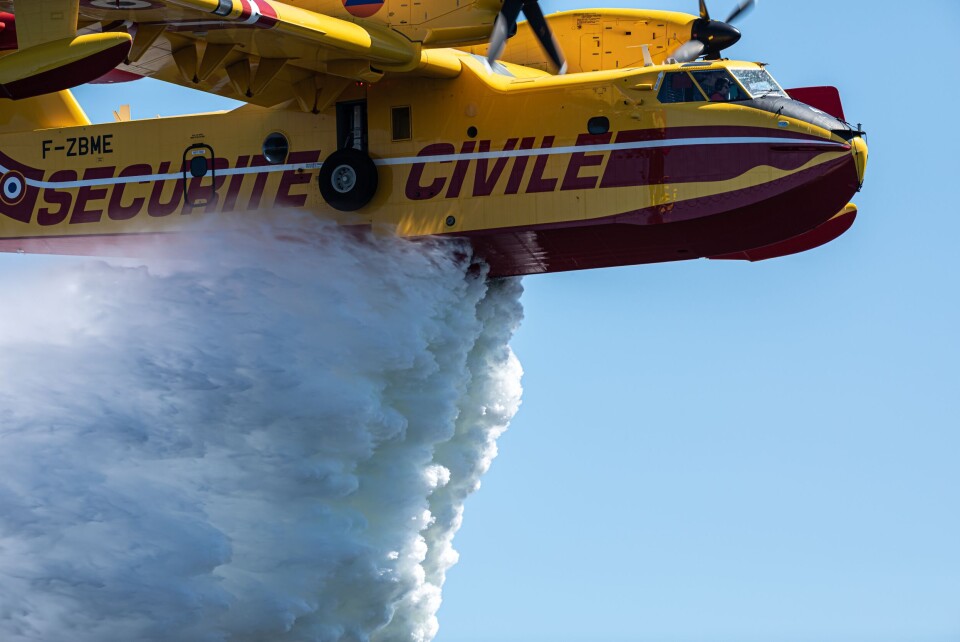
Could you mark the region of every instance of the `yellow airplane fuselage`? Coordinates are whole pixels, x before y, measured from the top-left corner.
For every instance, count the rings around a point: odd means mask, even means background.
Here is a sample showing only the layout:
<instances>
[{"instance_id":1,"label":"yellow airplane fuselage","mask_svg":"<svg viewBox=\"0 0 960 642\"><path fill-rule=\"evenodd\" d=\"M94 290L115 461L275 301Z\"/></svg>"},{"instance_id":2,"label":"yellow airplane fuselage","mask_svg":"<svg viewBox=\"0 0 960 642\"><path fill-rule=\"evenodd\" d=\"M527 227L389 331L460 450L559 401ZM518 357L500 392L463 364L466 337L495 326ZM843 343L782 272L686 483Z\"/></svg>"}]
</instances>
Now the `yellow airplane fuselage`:
<instances>
[{"instance_id":1,"label":"yellow airplane fuselage","mask_svg":"<svg viewBox=\"0 0 960 642\"><path fill-rule=\"evenodd\" d=\"M302 210L349 226L368 226L410 237L449 235L469 238L497 276L728 255L774 244L809 233L841 213L862 182L867 152L862 136L844 137L804 119L732 102L660 103L657 90L665 74L685 70L677 64L552 76L510 65L492 74L479 57L446 50L437 53L463 65L457 78L387 77L375 84L356 83L321 113L248 106L229 112L89 125L64 94L44 128L0 133L0 250L94 254L111 245L122 248L138 239L187 232L282 210ZM365 109L363 146L376 165L379 184L371 201L355 211L340 211L329 206L317 185L323 163L335 150L353 144L339 117L356 105ZM695 69L760 68L751 63L719 61ZM282 157L264 152L267 139L285 141Z\"/></svg>"}]
</instances>

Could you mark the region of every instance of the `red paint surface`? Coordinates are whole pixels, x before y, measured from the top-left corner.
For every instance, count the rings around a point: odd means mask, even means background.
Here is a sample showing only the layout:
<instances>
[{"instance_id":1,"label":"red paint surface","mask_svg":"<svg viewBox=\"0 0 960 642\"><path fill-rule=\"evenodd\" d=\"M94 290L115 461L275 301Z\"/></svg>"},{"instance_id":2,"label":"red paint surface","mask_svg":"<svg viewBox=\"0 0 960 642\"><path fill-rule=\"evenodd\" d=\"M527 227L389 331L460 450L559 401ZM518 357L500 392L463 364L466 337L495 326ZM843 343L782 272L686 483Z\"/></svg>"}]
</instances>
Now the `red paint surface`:
<instances>
[{"instance_id":1,"label":"red paint surface","mask_svg":"<svg viewBox=\"0 0 960 642\"><path fill-rule=\"evenodd\" d=\"M841 120L845 121L842 104L839 92L835 87L829 86L822 86L818 87L812 87L792 89L787 90L788 95L792 98L798 101L820 110Z\"/></svg>"},{"instance_id":2,"label":"red paint surface","mask_svg":"<svg viewBox=\"0 0 960 642\"><path fill-rule=\"evenodd\" d=\"M71 195L65 192L54 190L43 190L43 202L47 205L56 207L43 207L38 210L37 223L42 226L56 225L62 223L66 218L70 210L73 200ZM77 180L77 171L66 169L56 171L51 175L51 180L59 180L70 181Z\"/></svg>"},{"instance_id":3,"label":"red paint surface","mask_svg":"<svg viewBox=\"0 0 960 642\"><path fill-rule=\"evenodd\" d=\"M758 187L675 205L670 212L660 208L648 208L601 219L576 223L488 230L460 235L470 239L477 254L490 264L492 277L662 262L741 253L753 254L758 248L783 249L808 249L839 235L850 220L822 226L848 203L858 184L856 165L849 155L831 162ZM61 254L138 256L155 246L157 239L170 239L163 247L186 251L189 235L177 234L126 235L73 236L0 240L0 251L20 251ZM179 189L180 181L175 181L173 189Z\"/></svg>"},{"instance_id":4,"label":"red paint surface","mask_svg":"<svg viewBox=\"0 0 960 642\"><path fill-rule=\"evenodd\" d=\"M278 15L275 9L271 6L267 0L250 0L258 7L260 15L256 23L256 27L267 28L272 28L278 21Z\"/></svg>"},{"instance_id":5,"label":"red paint surface","mask_svg":"<svg viewBox=\"0 0 960 642\"><path fill-rule=\"evenodd\" d=\"M446 182L446 178L441 177L435 178L429 185L422 185L421 180L426 165L422 163L414 163L411 168L406 185L405 192L406 198L413 200L422 200L432 198L440 194ZM417 156L446 155L457 152L451 143L436 143L427 146L419 152Z\"/></svg>"},{"instance_id":6,"label":"red paint surface","mask_svg":"<svg viewBox=\"0 0 960 642\"><path fill-rule=\"evenodd\" d=\"M857 189L857 172L852 156L845 157L757 187L676 204L671 209L651 208L581 223L487 230L465 234L471 241L478 255L484 257L491 266L491 276L505 276L673 261L729 254L778 243L809 231L824 223L844 207Z\"/></svg>"},{"instance_id":7,"label":"red paint surface","mask_svg":"<svg viewBox=\"0 0 960 642\"><path fill-rule=\"evenodd\" d=\"M825 146L826 139L797 133L749 127L685 127L653 130L629 130L599 135L581 134L573 147L585 148L592 145L625 144L632 148L611 151L585 150L564 154L566 166L560 168L546 155L472 159L463 157L440 163L436 175L428 185L422 180L426 164L413 163L407 177L405 193L408 199L416 201L437 198L453 199L469 195L463 188L466 178L472 176L472 197L481 197L496 193L513 194L624 187L729 180L758 167L770 167L782 170L795 170L823 153L849 151L850 146L834 142ZM461 143L460 154L497 152L490 140L470 141ZM418 152L419 158L455 153L452 143L431 143ZM510 138L502 143L502 151L537 148L536 138ZM540 140L539 149L554 148L555 136L547 135ZM528 179L525 171L529 161L532 165ZM734 138L750 138L751 142L738 141ZM665 141L651 148L650 142Z\"/></svg>"},{"instance_id":8,"label":"red paint surface","mask_svg":"<svg viewBox=\"0 0 960 642\"><path fill-rule=\"evenodd\" d=\"M838 217L836 224L822 225L845 205L856 188L857 176L852 160L845 158L816 174L809 170L800 182L778 181L763 187L767 197L757 200L744 194L730 194L730 207L698 218L672 223L656 223L657 216L650 216L643 210L580 224L498 229L468 234L477 254L490 264L492 277L662 262L743 253L753 256L756 248L802 251L831 240L848 228L854 217ZM89 235L15 239L0 239L0 251L84 255L140 256L161 244L165 252L172 248L189 256L189 234L160 234ZM688 205L710 211L716 209L705 198Z\"/></svg>"},{"instance_id":9,"label":"red paint surface","mask_svg":"<svg viewBox=\"0 0 960 642\"><path fill-rule=\"evenodd\" d=\"M71 88L98 78L113 69L125 59L131 47L131 42L127 41L104 50L98 53L43 73L0 85L0 95L14 99L28 98Z\"/></svg>"},{"instance_id":10,"label":"red paint surface","mask_svg":"<svg viewBox=\"0 0 960 642\"><path fill-rule=\"evenodd\" d=\"M107 210L110 220L128 220L138 214L144 206L146 199L142 197L131 199L130 204L125 204L124 194L125 184L119 183L113 187ZM150 175L152 169L150 165L144 164L137 164L120 170L119 176L128 177Z\"/></svg>"},{"instance_id":11,"label":"red paint surface","mask_svg":"<svg viewBox=\"0 0 960 642\"><path fill-rule=\"evenodd\" d=\"M458 160L455 164L453 173L448 184L449 185L446 194L446 198L458 198L470 163L470 160ZM468 154L474 152L476 141L465 141L461 147L460 154Z\"/></svg>"},{"instance_id":12,"label":"red paint surface","mask_svg":"<svg viewBox=\"0 0 960 642\"><path fill-rule=\"evenodd\" d=\"M32 220L32 215L40 190L27 184L23 193L15 203L8 203L5 197L0 192L0 213L14 220L28 224ZM37 180L43 180L44 174L42 170L34 169L16 161L0 151L0 163L10 171L28 179ZM0 183L6 175L0 175Z\"/></svg>"},{"instance_id":13,"label":"red paint surface","mask_svg":"<svg viewBox=\"0 0 960 642\"><path fill-rule=\"evenodd\" d=\"M839 226L822 226L847 204L858 188L858 175L852 154L847 154L781 179L734 192L631 211L595 220L477 231L466 234L480 256L490 263L492 276L528 274L742 254L749 259L764 253L779 255L811 248L840 235ZM23 251L94 255L114 246L113 254L136 255L137 235L122 235L115 237L91 236L0 240L0 251ZM177 209L182 200L182 181L156 182L147 203L149 216L167 216ZM20 202L2 213L17 220L29 221L38 190L30 187ZM407 189L438 191L445 185L420 185L423 165L413 164ZM51 221L62 221L67 204L49 198L56 190L44 191ZM505 177L509 171L493 161L476 168L487 184L496 173ZM249 207L256 208L262 196L267 174L257 175ZM1 162L31 178L41 178L37 170L22 166L0 153ZM570 181L589 177L591 162L578 163ZM420 152L425 155L453 152L449 143ZM235 200L239 183L230 181L226 200ZM802 148L802 137L785 136L790 147ZM520 140L519 149L534 148L534 138ZM251 167L265 164L262 155L250 159ZM159 167L159 174L170 171L169 161ZM452 162L450 182L454 182L457 162ZM543 175L541 167L540 183L558 178ZM289 176L290 187L298 183L296 175ZM508 181L507 193L516 171L515 166ZM461 151L473 151L472 140ZM91 193L86 201L105 197ZM664 171L669 165L665 159L661 164ZM739 128L737 135L749 135Z\"/></svg>"},{"instance_id":14,"label":"red paint surface","mask_svg":"<svg viewBox=\"0 0 960 642\"><path fill-rule=\"evenodd\" d=\"M831 219L812 230L781 242L740 252L709 257L709 259L760 261L790 255L813 249L823 245L837 238L850 229L856 218L855 211Z\"/></svg>"},{"instance_id":15,"label":"red paint surface","mask_svg":"<svg viewBox=\"0 0 960 642\"><path fill-rule=\"evenodd\" d=\"M384 0L341 0L346 11L354 17L363 18L368 18L376 14L384 5Z\"/></svg>"},{"instance_id":16,"label":"red paint surface","mask_svg":"<svg viewBox=\"0 0 960 642\"><path fill-rule=\"evenodd\" d=\"M130 82L142 79L144 77L132 72L119 69L113 69L100 77L89 82L92 84L113 84Z\"/></svg>"},{"instance_id":17,"label":"red paint surface","mask_svg":"<svg viewBox=\"0 0 960 642\"><path fill-rule=\"evenodd\" d=\"M0 12L0 39L0 51L7 51L18 49L16 28L14 15L6 12Z\"/></svg>"},{"instance_id":18,"label":"red paint surface","mask_svg":"<svg viewBox=\"0 0 960 642\"><path fill-rule=\"evenodd\" d=\"M811 241L824 232L825 241L840 235L843 224L824 226L848 201L856 190L857 172L852 158L846 157L824 167L807 170L802 176L769 183L757 194L749 190L724 196L725 207L718 208L706 198L688 204L690 208L714 212L701 217L672 223L656 223L658 217L641 210L584 223L491 230L462 235L471 239L476 253L490 264L490 276L495 277L674 261L745 252L750 253L753 248L775 247L805 235L807 249L817 246ZM196 237L186 233L71 236L15 239L0 239L0 251L51 254L122 256L140 256L158 249L187 257L203 250L202 242L194 244Z\"/></svg>"}]
</instances>

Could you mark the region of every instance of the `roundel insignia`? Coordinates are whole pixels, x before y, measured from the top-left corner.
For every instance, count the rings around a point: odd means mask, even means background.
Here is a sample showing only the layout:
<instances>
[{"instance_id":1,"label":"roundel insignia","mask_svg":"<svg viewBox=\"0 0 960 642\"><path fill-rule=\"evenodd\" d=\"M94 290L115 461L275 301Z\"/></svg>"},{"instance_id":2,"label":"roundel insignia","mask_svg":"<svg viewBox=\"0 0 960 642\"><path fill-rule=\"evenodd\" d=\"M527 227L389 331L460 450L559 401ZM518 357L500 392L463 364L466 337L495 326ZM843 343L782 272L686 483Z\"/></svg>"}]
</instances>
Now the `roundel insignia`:
<instances>
[{"instance_id":1,"label":"roundel insignia","mask_svg":"<svg viewBox=\"0 0 960 642\"><path fill-rule=\"evenodd\" d=\"M157 7L157 5L147 0L85 0L84 4L91 7L99 9L124 10L137 10L152 9Z\"/></svg>"},{"instance_id":2,"label":"roundel insignia","mask_svg":"<svg viewBox=\"0 0 960 642\"><path fill-rule=\"evenodd\" d=\"M352 16L360 18L365 18L373 16L384 4L384 0L342 0L344 7Z\"/></svg>"},{"instance_id":3,"label":"roundel insignia","mask_svg":"<svg viewBox=\"0 0 960 642\"><path fill-rule=\"evenodd\" d=\"M17 172L12 171L5 174L0 177L0 199L7 204L13 205L19 202L22 198L26 190L25 178Z\"/></svg>"}]
</instances>

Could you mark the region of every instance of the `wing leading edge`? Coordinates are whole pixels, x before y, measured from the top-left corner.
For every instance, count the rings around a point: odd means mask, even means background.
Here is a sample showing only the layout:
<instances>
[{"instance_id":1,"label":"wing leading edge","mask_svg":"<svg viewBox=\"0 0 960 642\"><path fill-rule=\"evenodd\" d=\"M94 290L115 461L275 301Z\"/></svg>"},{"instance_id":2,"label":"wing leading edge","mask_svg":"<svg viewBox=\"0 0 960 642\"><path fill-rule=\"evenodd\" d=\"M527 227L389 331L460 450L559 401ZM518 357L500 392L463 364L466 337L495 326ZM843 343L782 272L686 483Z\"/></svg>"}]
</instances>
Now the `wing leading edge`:
<instances>
[{"instance_id":1,"label":"wing leading edge","mask_svg":"<svg viewBox=\"0 0 960 642\"><path fill-rule=\"evenodd\" d=\"M461 72L458 55L442 50L428 50L382 24L353 22L273 0L155 0L119 3L110 0L19 0L0 2L0 9L14 12L18 51L0 57L0 85L5 81L4 69L23 69L23 61L7 60L25 53L24 41L34 43L38 32L60 20L49 33L74 32L74 38L84 38L105 48L105 43L126 44L124 50L114 49L112 59L102 56L100 66L86 65L87 74L68 85L44 87L51 91L91 81L117 66L112 80L150 77L267 107L290 103L306 111L322 111L353 81L374 82L388 74L412 74L451 78ZM68 64L93 59L87 54L67 60ZM32 57L45 60L51 56L35 49Z\"/></svg>"}]
</instances>

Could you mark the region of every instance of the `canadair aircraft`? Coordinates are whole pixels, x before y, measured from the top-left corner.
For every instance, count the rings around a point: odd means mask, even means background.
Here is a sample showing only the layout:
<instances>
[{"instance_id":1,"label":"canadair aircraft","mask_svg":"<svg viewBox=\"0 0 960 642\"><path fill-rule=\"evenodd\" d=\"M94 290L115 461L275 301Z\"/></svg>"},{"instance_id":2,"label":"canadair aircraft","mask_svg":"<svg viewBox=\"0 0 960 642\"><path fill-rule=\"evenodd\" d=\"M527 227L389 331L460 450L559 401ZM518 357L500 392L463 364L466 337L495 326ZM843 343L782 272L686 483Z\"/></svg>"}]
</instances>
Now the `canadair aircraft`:
<instances>
[{"instance_id":1,"label":"canadair aircraft","mask_svg":"<svg viewBox=\"0 0 960 642\"><path fill-rule=\"evenodd\" d=\"M846 123L838 91L830 86L784 90L761 63L728 60L720 55L741 37L733 23L754 1L741 2L726 21L713 20L703 0L698 15L653 10L601 9L544 14L533 0L0 0L0 251L64 254L132 254L139 240L182 239L223 222L285 209L303 210L346 226L384 230L405 237L448 236L468 239L495 277L698 258L760 260L810 249L840 236L852 223L857 210L849 201L862 184L868 151L862 130ZM145 76L246 102L234 111L132 121L121 109L112 124L92 125L69 91L80 83L132 82Z\"/></svg>"}]
</instances>

